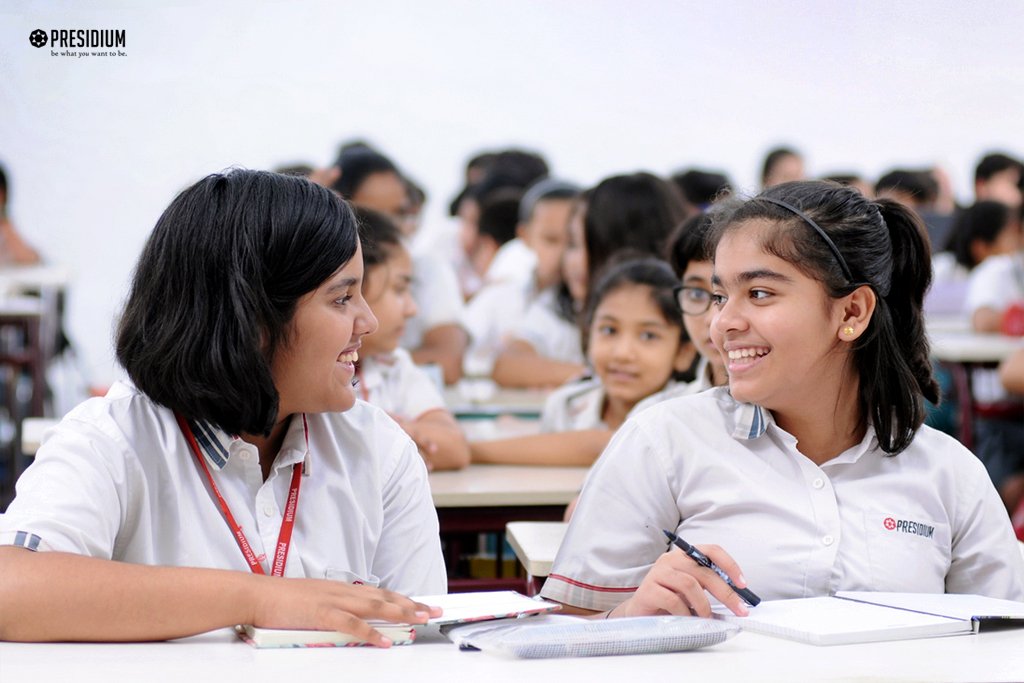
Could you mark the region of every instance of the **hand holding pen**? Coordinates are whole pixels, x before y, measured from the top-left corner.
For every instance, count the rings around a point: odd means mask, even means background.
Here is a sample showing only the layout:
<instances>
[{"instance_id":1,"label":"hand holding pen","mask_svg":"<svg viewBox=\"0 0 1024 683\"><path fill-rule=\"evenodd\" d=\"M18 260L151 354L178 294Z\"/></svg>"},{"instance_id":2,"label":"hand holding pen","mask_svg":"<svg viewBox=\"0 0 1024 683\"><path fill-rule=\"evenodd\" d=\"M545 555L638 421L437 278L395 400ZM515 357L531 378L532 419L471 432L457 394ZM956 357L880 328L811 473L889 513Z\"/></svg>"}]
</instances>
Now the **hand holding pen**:
<instances>
[{"instance_id":1,"label":"hand holding pen","mask_svg":"<svg viewBox=\"0 0 1024 683\"><path fill-rule=\"evenodd\" d=\"M756 606L762 600L748 588L741 588L735 585L731 578L702 552L671 532L663 530L668 539L699 565L713 571L750 606Z\"/></svg>"}]
</instances>

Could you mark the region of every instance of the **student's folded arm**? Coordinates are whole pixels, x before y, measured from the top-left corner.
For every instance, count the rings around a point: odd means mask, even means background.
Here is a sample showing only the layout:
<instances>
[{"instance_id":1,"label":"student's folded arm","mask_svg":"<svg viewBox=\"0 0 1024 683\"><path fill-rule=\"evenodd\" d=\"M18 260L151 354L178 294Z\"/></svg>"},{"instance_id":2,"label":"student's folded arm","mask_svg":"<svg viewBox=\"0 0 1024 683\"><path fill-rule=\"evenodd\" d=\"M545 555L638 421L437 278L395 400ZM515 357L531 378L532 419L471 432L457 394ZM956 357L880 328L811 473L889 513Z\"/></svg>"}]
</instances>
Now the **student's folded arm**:
<instances>
[{"instance_id":1,"label":"student's folded arm","mask_svg":"<svg viewBox=\"0 0 1024 683\"><path fill-rule=\"evenodd\" d=\"M586 368L581 364L557 360L539 355L529 342L522 340L512 340L496 358L491 378L500 386L512 388L556 387L583 374Z\"/></svg>"},{"instance_id":2,"label":"student's folded arm","mask_svg":"<svg viewBox=\"0 0 1024 683\"><path fill-rule=\"evenodd\" d=\"M596 460L610 440L613 432L607 429L590 429L584 430L548 433L485 441L470 442L472 461L479 463L566 466L589 466Z\"/></svg>"},{"instance_id":3,"label":"student's folded arm","mask_svg":"<svg viewBox=\"0 0 1024 683\"><path fill-rule=\"evenodd\" d=\"M447 470L460 469L470 464L470 447L464 434L453 416L446 409L440 408L425 412L407 425L407 429L433 470Z\"/></svg>"},{"instance_id":4,"label":"student's folded arm","mask_svg":"<svg viewBox=\"0 0 1024 683\"><path fill-rule=\"evenodd\" d=\"M425 331L419 348L409 351L416 365L435 364L441 367L445 384L453 384L462 378L462 371L463 355L468 344L468 334L460 325L453 323L439 325L430 328Z\"/></svg>"},{"instance_id":5,"label":"student's folded arm","mask_svg":"<svg viewBox=\"0 0 1024 683\"><path fill-rule=\"evenodd\" d=\"M147 641L173 639L237 624L252 624L265 627L340 630L379 645L387 644L365 621L379 618L390 622L423 623L428 608L396 594L374 588L326 580L277 578L230 570L148 566L55 552L36 552L13 546L0 547L0 640L32 642L55 641Z\"/></svg>"}]
</instances>

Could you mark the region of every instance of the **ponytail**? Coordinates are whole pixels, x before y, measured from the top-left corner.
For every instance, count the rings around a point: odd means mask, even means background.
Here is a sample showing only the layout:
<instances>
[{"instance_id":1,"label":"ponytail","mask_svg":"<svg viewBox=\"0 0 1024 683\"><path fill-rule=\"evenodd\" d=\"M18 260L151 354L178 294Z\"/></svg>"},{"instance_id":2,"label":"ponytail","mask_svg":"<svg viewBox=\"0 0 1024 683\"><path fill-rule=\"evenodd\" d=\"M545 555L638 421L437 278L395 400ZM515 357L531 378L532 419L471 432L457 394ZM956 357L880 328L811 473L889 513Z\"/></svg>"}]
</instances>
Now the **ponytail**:
<instances>
[{"instance_id":1,"label":"ponytail","mask_svg":"<svg viewBox=\"0 0 1024 683\"><path fill-rule=\"evenodd\" d=\"M876 203L892 244L892 272L888 287L876 287L878 302L869 331L859 341L855 349L856 362L860 373L860 399L862 406L874 425L880 446L884 452L895 455L908 447L925 417L924 398L938 404L939 388L932 375L928 341L925 331L923 308L924 295L931 281L930 249L924 228L919 218L911 210L896 202L883 199Z\"/></svg>"}]
</instances>

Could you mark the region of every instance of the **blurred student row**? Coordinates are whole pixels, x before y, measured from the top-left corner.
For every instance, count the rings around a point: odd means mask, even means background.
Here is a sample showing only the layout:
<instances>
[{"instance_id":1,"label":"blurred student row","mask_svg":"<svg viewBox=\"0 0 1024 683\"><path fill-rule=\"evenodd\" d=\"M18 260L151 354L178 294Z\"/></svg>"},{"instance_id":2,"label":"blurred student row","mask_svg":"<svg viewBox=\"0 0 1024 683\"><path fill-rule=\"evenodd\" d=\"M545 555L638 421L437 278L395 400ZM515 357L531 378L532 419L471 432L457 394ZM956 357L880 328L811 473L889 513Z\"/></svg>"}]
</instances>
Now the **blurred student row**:
<instances>
[{"instance_id":1,"label":"blurred student row","mask_svg":"<svg viewBox=\"0 0 1024 683\"><path fill-rule=\"evenodd\" d=\"M380 327L362 342L358 372L359 392L364 399L385 408L413 437L430 468L451 469L477 462L565 465L592 464L626 416L662 399L728 383L724 366L709 337L712 310L711 259L703 244L713 222L712 204L728 200L733 189L725 173L690 168L667 179L643 172L611 176L587 189L556 175L541 154L515 149L477 154L465 164L465 186L448 207L459 226L455 245L416 233L426 194L394 161L363 141L343 145L335 164L327 169L298 166L277 168L280 172L304 175L335 190L355 207L362 233L366 296ZM933 314L961 314L977 331L1024 334L1017 316L1024 297L1021 222L1024 164L1008 155L994 152L981 159L975 170L975 204L959 208L945 175L936 170L892 170L872 185L853 175L833 175L829 180L856 186L865 194L899 200L923 216L934 250L935 280L925 307ZM1024 496L1024 354L1017 353L999 370L977 371L973 382L978 413L975 448L1011 510ZM455 385L462 377L491 379L501 387L550 389L542 414L539 434L470 443L446 404L440 384ZM793 149L779 148L765 157L761 182L766 186L805 178L803 158ZM39 258L3 213L0 259L28 263ZM932 419L939 427L948 414L936 409Z\"/></svg>"}]
</instances>

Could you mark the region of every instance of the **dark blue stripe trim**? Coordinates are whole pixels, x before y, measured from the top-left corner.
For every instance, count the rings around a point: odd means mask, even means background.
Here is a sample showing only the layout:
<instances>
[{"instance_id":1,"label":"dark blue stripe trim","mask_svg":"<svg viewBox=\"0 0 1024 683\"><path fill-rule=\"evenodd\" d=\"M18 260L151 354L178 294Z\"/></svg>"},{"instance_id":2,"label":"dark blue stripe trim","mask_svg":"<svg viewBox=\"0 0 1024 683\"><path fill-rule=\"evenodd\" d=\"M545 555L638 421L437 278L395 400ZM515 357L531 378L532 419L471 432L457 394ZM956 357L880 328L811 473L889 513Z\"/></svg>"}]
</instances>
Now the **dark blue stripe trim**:
<instances>
[{"instance_id":1,"label":"dark blue stripe trim","mask_svg":"<svg viewBox=\"0 0 1024 683\"><path fill-rule=\"evenodd\" d=\"M223 468L227 460L227 455L215 434L211 434L207 426L201 422L191 423L190 426L197 441L212 462L219 468Z\"/></svg>"},{"instance_id":2,"label":"dark blue stripe trim","mask_svg":"<svg viewBox=\"0 0 1024 683\"><path fill-rule=\"evenodd\" d=\"M20 547L35 551L37 550L41 542L41 538L38 535L29 533L24 531L17 531L15 534L14 545Z\"/></svg>"}]
</instances>

